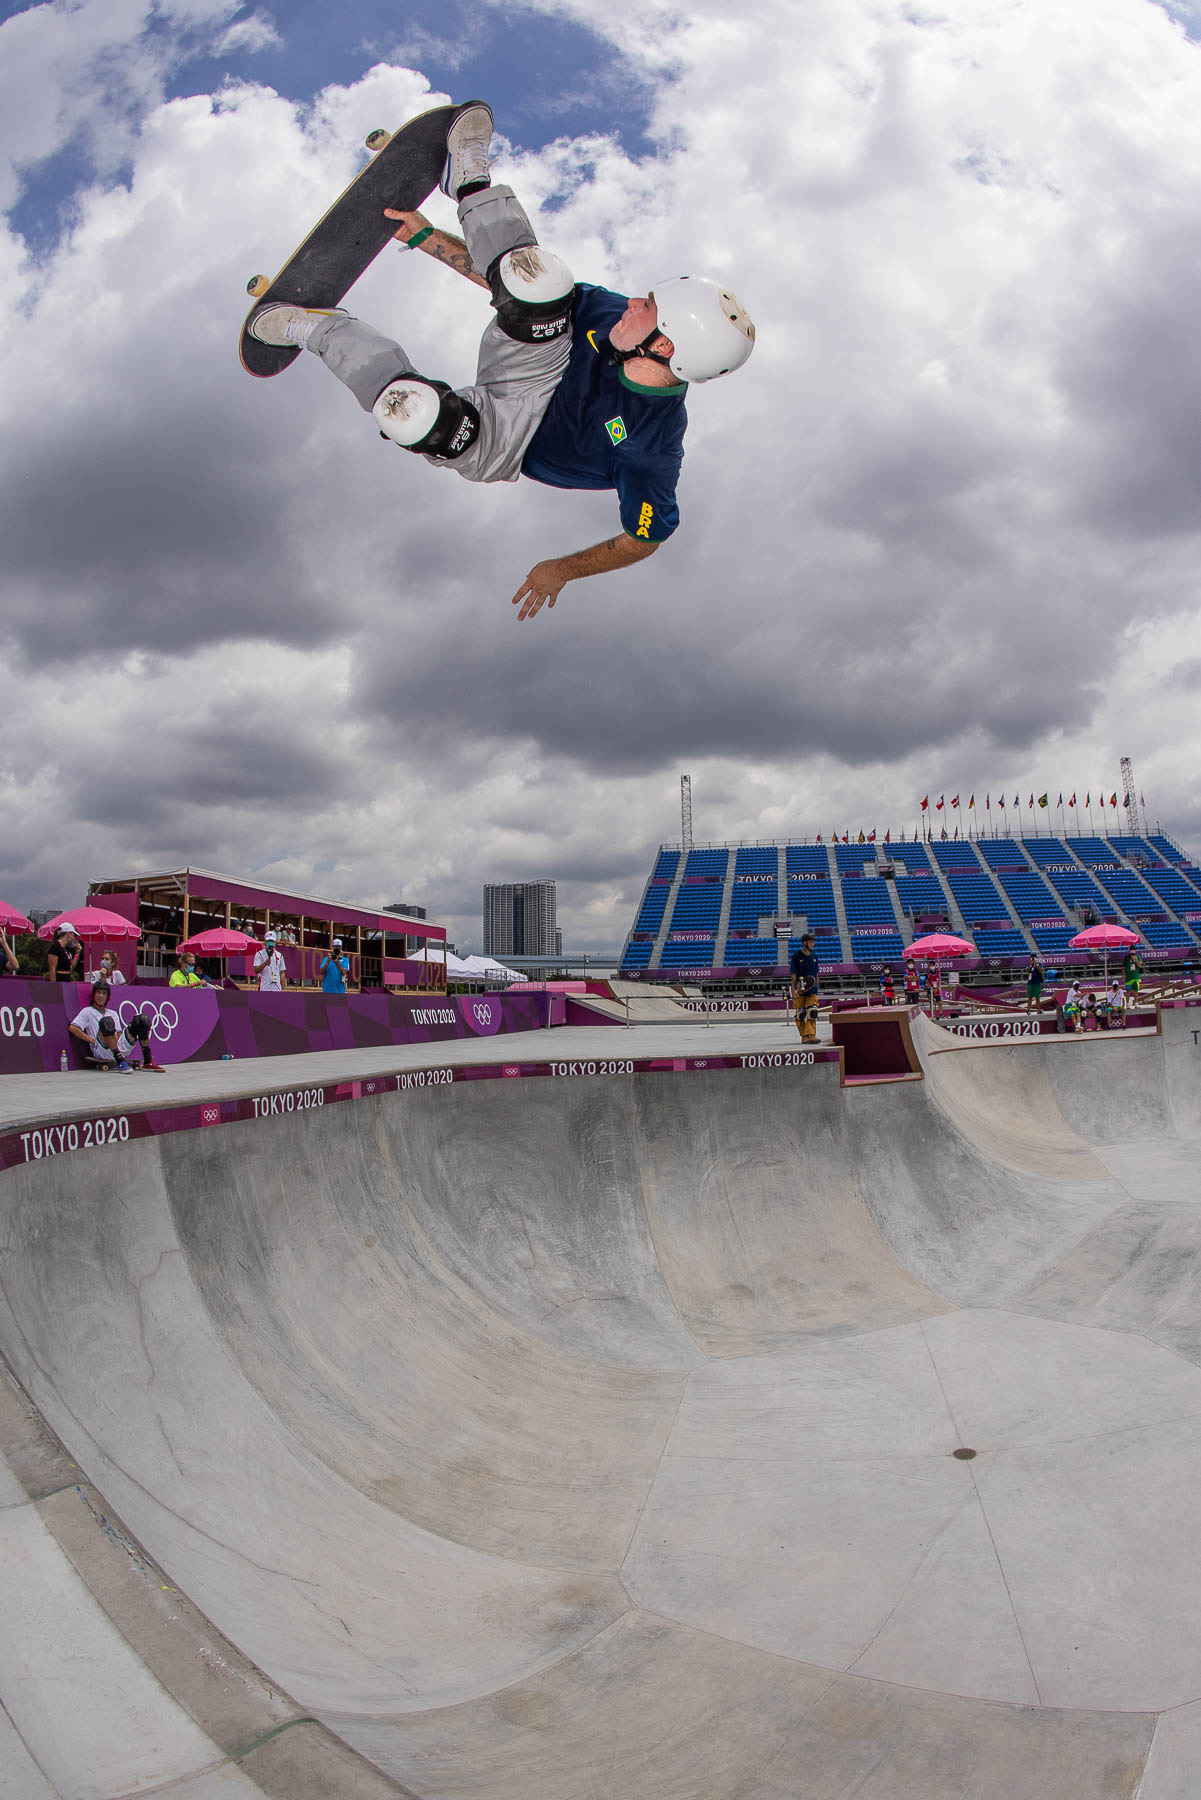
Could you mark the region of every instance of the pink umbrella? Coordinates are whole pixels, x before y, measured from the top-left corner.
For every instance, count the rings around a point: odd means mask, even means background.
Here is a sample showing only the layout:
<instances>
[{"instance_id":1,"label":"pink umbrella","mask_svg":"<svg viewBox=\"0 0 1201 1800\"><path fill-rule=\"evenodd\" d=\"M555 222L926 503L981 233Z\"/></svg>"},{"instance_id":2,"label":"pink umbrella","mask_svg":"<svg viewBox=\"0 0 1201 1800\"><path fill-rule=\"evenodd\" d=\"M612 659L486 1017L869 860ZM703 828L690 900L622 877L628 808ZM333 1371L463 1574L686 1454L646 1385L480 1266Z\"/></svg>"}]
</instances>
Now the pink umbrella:
<instances>
[{"instance_id":1,"label":"pink umbrella","mask_svg":"<svg viewBox=\"0 0 1201 1800\"><path fill-rule=\"evenodd\" d=\"M215 928L190 936L177 947L181 951L190 951L203 956L224 956L244 954L261 947L260 941L234 930L227 930L223 928Z\"/></svg>"},{"instance_id":2,"label":"pink umbrella","mask_svg":"<svg viewBox=\"0 0 1201 1800\"><path fill-rule=\"evenodd\" d=\"M17 932L31 932L34 928L32 922L23 914L15 908L0 901L0 929Z\"/></svg>"},{"instance_id":3,"label":"pink umbrella","mask_svg":"<svg viewBox=\"0 0 1201 1800\"><path fill-rule=\"evenodd\" d=\"M932 933L912 941L903 951L904 957L919 957L958 956L974 953L974 945L955 935L944 933Z\"/></svg>"},{"instance_id":4,"label":"pink umbrella","mask_svg":"<svg viewBox=\"0 0 1201 1800\"><path fill-rule=\"evenodd\" d=\"M1072 947L1084 949L1128 947L1139 942L1139 934L1135 931L1103 921L1078 933L1070 941Z\"/></svg>"},{"instance_id":5,"label":"pink umbrella","mask_svg":"<svg viewBox=\"0 0 1201 1800\"><path fill-rule=\"evenodd\" d=\"M912 957L958 956L973 953L975 946L955 935L940 933L933 933L912 941L903 951L903 956Z\"/></svg>"},{"instance_id":6,"label":"pink umbrella","mask_svg":"<svg viewBox=\"0 0 1201 1800\"><path fill-rule=\"evenodd\" d=\"M1139 942L1139 934L1135 931L1107 922L1102 922L1080 932L1070 940L1071 946L1088 950L1102 949L1104 954L1104 982L1108 988L1108 948L1127 948Z\"/></svg>"},{"instance_id":7,"label":"pink umbrella","mask_svg":"<svg viewBox=\"0 0 1201 1800\"><path fill-rule=\"evenodd\" d=\"M108 941L135 940L141 937L141 928L131 921L116 914L100 908L83 906L62 913L39 928L38 937L44 939L52 938L56 929L69 924L79 938L85 941Z\"/></svg>"}]
</instances>

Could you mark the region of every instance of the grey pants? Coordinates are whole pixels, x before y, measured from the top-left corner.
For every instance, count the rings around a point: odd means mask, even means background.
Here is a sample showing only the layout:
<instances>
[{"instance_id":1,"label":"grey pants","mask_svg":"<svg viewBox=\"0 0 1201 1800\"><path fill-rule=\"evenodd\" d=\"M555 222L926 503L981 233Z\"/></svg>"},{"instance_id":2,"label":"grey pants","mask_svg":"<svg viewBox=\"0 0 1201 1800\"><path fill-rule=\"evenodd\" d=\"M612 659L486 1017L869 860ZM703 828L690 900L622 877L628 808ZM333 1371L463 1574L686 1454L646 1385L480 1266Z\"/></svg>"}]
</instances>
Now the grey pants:
<instances>
[{"instance_id":1,"label":"grey pants","mask_svg":"<svg viewBox=\"0 0 1201 1800\"><path fill-rule=\"evenodd\" d=\"M517 480L522 460L567 363L571 346L570 334L544 343L529 344L512 340L492 321L482 336L475 384L456 390L480 412L481 430L472 447L452 463L429 455L426 460L478 483ZM402 375L420 373L403 347L358 319L348 318L317 326L306 344L349 389L368 413L384 388ZM526 213L509 188L498 185L467 196L458 206L464 237L475 267L482 275L502 253L537 243Z\"/></svg>"}]
</instances>

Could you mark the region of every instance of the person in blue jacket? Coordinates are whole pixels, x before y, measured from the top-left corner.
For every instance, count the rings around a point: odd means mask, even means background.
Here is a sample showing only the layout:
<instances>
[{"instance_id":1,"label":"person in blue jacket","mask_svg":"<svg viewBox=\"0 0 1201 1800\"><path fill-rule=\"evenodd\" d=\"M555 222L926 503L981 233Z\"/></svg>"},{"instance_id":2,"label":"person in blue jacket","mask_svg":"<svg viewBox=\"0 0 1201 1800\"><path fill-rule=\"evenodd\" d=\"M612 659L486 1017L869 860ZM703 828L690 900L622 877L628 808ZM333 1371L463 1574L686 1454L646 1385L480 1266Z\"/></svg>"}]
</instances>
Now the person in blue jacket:
<instances>
[{"instance_id":1,"label":"person in blue jacket","mask_svg":"<svg viewBox=\"0 0 1201 1800\"><path fill-rule=\"evenodd\" d=\"M535 563L513 599L523 620L554 604L567 581L631 566L651 555L679 524L676 488L683 456L686 387L726 374L744 364L754 345L754 325L736 297L716 281L696 276L674 276L634 299L575 279L562 259L539 245L527 216L509 187L491 185L487 161L494 120L488 106L476 101L460 108L449 130L442 190L457 201L464 239L434 228L420 212L387 211L402 245L422 250L489 292L495 316L483 335L475 384L458 390L418 372L403 346L342 310L267 303L251 321L250 333L270 345L304 345L350 389L386 438L474 482L514 481L521 475L560 488L616 490L621 531L598 545Z\"/></svg>"},{"instance_id":2,"label":"person in blue jacket","mask_svg":"<svg viewBox=\"0 0 1201 1800\"><path fill-rule=\"evenodd\" d=\"M334 938L331 952L326 955L320 965L323 992L345 995L347 991L347 978L350 966L348 957L344 954L342 939Z\"/></svg>"}]
</instances>

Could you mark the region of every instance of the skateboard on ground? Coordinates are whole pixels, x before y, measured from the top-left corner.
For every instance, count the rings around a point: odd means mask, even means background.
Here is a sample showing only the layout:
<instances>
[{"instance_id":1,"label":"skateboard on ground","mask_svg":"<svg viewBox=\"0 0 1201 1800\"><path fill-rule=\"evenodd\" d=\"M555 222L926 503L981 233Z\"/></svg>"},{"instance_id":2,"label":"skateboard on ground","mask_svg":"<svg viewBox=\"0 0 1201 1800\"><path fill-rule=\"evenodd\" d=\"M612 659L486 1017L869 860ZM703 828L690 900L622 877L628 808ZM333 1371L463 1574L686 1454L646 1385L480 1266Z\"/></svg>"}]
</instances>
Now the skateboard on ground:
<instances>
[{"instance_id":1,"label":"skateboard on ground","mask_svg":"<svg viewBox=\"0 0 1201 1800\"><path fill-rule=\"evenodd\" d=\"M421 114L392 134L374 130L365 141L373 155L272 280L259 274L246 285L256 302L242 327L239 349L242 366L256 378L280 374L300 353L299 346L270 346L249 335L248 325L264 305L277 302L321 308L336 306L394 235L396 225L383 216L386 206L405 212L418 209L439 182L446 156L446 135L460 107L447 105Z\"/></svg>"}]
</instances>

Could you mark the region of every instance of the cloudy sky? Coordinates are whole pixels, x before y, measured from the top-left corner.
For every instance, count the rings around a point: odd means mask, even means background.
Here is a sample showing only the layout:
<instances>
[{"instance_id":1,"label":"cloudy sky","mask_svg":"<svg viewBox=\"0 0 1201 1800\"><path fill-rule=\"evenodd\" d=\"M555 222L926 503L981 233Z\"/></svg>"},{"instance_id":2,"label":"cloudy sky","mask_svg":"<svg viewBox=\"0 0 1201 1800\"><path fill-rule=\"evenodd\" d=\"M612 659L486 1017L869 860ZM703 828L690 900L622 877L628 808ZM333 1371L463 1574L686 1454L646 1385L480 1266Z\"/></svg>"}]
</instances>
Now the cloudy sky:
<instances>
[{"instance_id":1,"label":"cloudy sky","mask_svg":"<svg viewBox=\"0 0 1201 1800\"><path fill-rule=\"evenodd\" d=\"M1201 852L1201 4L1141 0L759 0L608 0L241 5L235 0L79 0L0 13L1 361L0 897L21 905L77 904L90 877L189 863L357 901L423 901L463 947L479 947L483 881L557 876L566 941L580 948L620 945L657 843L678 837L678 774L692 773L697 841L912 827L922 793L1112 789L1129 753L1152 817ZM640 568L567 586L555 610L520 625L509 601L532 563L613 534L615 497L519 485L478 489L393 450L312 357L266 384L244 375L235 354L249 275L275 269L358 166L365 131L474 94L493 103L506 178L580 277L638 294L672 271L721 275L759 326L756 354L740 375L693 391L678 535ZM426 258L387 252L354 291L355 310L403 339L427 373L469 381L487 299Z\"/></svg>"}]
</instances>

